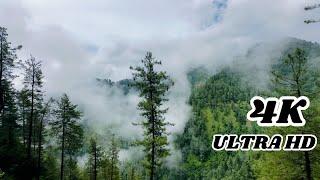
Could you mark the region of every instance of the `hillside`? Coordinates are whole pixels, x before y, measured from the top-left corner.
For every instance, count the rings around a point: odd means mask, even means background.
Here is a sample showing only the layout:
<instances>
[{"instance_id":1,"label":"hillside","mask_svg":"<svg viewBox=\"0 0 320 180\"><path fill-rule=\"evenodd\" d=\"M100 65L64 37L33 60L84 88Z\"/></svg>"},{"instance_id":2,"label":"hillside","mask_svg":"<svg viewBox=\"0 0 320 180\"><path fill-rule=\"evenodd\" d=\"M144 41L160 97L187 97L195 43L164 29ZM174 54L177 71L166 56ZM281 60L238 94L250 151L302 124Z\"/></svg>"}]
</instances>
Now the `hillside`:
<instances>
[{"instance_id":1,"label":"hillside","mask_svg":"<svg viewBox=\"0 0 320 180\"><path fill-rule=\"evenodd\" d=\"M219 134L261 133L265 131L253 123L246 120L246 114L249 109L249 100L255 95L269 95L274 93L271 85L271 75L269 71L277 70L281 59L291 53L297 48L301 48L306 52L311 64L320 56L320 48L319 44L291 38L286 40L285 45L280 53L268 62L263 62L262 65L257 64L248 68L242 68L242 66L233 66L224 69L210 77L205 77L202 70L192 70L188 75L192 85L192 92L189 103L192 107L192 116L187 123L183 133L176 141L182 151L183 163L182 171L186 178L197 179L209 179L213 177L216 179L255 179L261 176L259 166L255 166L254 162L259 162L259 153L237 152L214 152L210 145L213 134ZM249 50L246 56L240 59L241 62L234 62L238 65L243 65L255 61L263 50L268 49L264 44L259 44ZM259 83L266 84L263 88L257 87L255 82L265 80ZM268 75L269 77L258 77L257 73ZM277 155L266 157L272 160L278 156ZM286 71L288 68L282 67L279 71Z\"/></svg>"}]
</instances>

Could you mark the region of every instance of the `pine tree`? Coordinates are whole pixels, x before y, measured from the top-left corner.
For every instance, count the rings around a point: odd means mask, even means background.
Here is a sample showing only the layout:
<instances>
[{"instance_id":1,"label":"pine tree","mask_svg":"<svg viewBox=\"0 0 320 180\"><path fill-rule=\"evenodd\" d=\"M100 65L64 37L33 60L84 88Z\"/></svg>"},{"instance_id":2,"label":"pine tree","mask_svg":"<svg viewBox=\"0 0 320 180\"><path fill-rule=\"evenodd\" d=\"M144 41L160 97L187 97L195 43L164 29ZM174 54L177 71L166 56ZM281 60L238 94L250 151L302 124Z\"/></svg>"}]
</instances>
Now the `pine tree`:
<instances>
[{"instance_id":1,"label":"pine tree","mask_svg":"<svg viewBox=\"0 0 320 180\"><path fill-rule=\"evenodd\" d=\"M19 121L22 125L22 130L21 134L23 141L24 148L25 147L27 147L27 139L28 135L27 132L28 112L28 107L30 107L30 103L28 99L28 94L26 90L24 89L22 89L22 90L18 92L17 97L18 113Z\"/></svg>"},{"instance_id":2,"label":"pine tree","mask_svg":"<svg viewBox=\"0 0 320 180\"><path fill-rule=\"evenodd\" d=\"M90 167L91 179L96 180L98 176L98 169L100 169L101 165L102 156L103 156L102 148L98 145L97 146L97 142L96 138L91 138L90 141L89 156L90 154L89 163Z\"/></svg>"},{"instance_id":3,"label":"pine tree","mask_svg":"<svg viewBox=\"0 0 320 180\"><path fill-rule=\"evenodd\" d=\"M109 180L110 174L109 176L110 172L109 174L110 161L107 155L105 154L103 154L101 158L100 165L100 171L101 171L100 175L101 179L108 180Z\"/></svg>"},{"instance_id":4,"label":"pine tree","mask_svg":"<svg viewBox=\"0 0 320 180\"><path fill-rule=\"evenodd\" d=\"M0 167L4 172L6 178L11 176L15 177L20 175L15 173L19 168L18 164L22 163L21 159L22 159L24 154L21 148L19 140L19 136L20 127L18 123L17 111L16 102L16 91L13 87L12 81L15 77L12 72L16 66L17 61L16 51L22 47L12 48L11 43L7 40L8 36L6 28L0 27Z\"/></svg>"},{"instance_id":5,"label":"pine tree","mask_svg":"<svg viewBox=\"0 0 320 180\"><path fill-rule=\"evenodd\" d=\"M50 105L53 101L53 99L49 99L49 101L45 104L43 108L40 112L39 116L40 116L39 122L38 139L38 146L37 163L37 179L39 180L40 178L41 172L42 156L42 152L43 146L42 148L44 137L44 124L45 118L49 113L50 109Z\"/></svg>"},{"instance_id":6,"label":"pine tree","mask_svg":"<svg viewBox=\"0 0 320 180\"><path fill-rule=\"evenodd\" d=\"M274 69L275 69L272 73L274 78L273 79L273 83L275 92L279 95L289 95L298 97L303 96L308 96L312 102L319 92L316 84L319 76L311 74L315 71L312 68L305 51L299 48L298 48L281 60L279 64L275 65ZM312 164L310 155L309 151L302 152L304 156L297 155L301 157L300 159L303 157L304 170L305 174L305 178L309 180L313 179L312 174ZM301 133L317 133L318 129L309 126L310 122L309 121L302 130L297 130ZM290 129L287 131L297 131L294 129ZM309 117L310 121L311 119L316 117Z\"/></svg>"},{"instance_id":7,"label":"pine tree","mask_svg":"<svg viewBox=\"0 0 320 180\"><path fill-rule=\"evenodd\" d=\"M113 135L111 141L111 145L108 153L110 165L109 170L110 175L110 180L118 180L120 179L119 174L119 170L118 166L119 162L119 150L116 139L115 140L115 135Z\"/></svg>"},{"instance_id":8,"label":"pine tree","mask_svg":"<svg viewBox=\"0 0 320 180\"><path fill-rule=\"evenodd\" d=\"M1 114L5 104L4 90L5 92L5 84L11 82L11 81L14 77L12 73L12 71L15 67L15 62L17 58L16 54L16 50L21 49L22 46L17 46L19 47L13 48L11 47L11 43L6 39L8 38L7 29L3 27L0 27L0 112Z\"/></svg>"},{"instance_id":9,"label":"pine tree","mask_svg":"<svg viewBox=\"0 0 320 180\"><path fill-rule=\"evenodd\" d=\"M143 178L140 176L139 167L140 167L138 163L130 161L131 160L127 160L129 161L123 162L121 175L121 179L132 180L139 180Z\"/></svg>"},{"instance_id":10,"label":"pine tree","mask_svg":"<svg viewBox=\"0 0 320 180\"><path fill-rule=\"evenodd\" d=\"M36 157L37 145L39 149L40 147L38 145L39 139L38 135L40 131L40 112L43 107L43 94L42 90L43 82L43 76L41 68L41 61L36 60L32 55L30 58L25 61L22 65L24 69L24 79L23 83L24 85L23 90L25 94L27 103L29 105L28 110L28 116L27 114L28 119L27 123L28 127L27 146L27 158L33 169L36 170L36 164L34 158ZM39 173L37 173L37 177L39 178ZM33 150L31 149L33 144Z\"/></svg>"},{"instance_id":11,"label":"pine tree","mask_svg":"<svg viewBox=\"0 0 320 180\"><path fill-rule=\"evenodd\" d=\"M83 130L79 122L81 118L81 112L77 109L77 105L73 105L66 94L64 94L57 103L57 109L54 110L54 114L56 118L52 121L50 123L52 131L56 136L60 142L61 154L60 177L61 180L65 177L64 171L65 169L65 159L67 155L69 157L68 161L69 167L74 161L74 157L79 151L82 146Z\"/></svg>"},{"instance_id":12,"label":"pine tree","mask_svg":"<svg viewBox=\"0 0 320 180\"><path fill-rule=\"evenodd\" d=\"M303 49L297 48L294 52L287 55L287 57L281 59L280 64L275 64L275 70L272 71L273 77L274 87L277 93L283 95L289 95L298 97L303 95L308 96L313 94L313 89L311 89L307 86L311 83L311 78L308 73L310 72L310 64L308 64L307 54Z\"/></svg>"},{"instance_id":13,"label":"pine tree","mask_svg":"<svg viewBox=\"0 0 320 180\"><path fill-rule=\"evenodd\" d=\"M134 67L136 68L130 67L130 69L134 71L133 73L133 86L137 88L143 100L138 103L138 108L141 112L141 116L146 119L136 125L141 125L144 129L144 139L137 144L144 146L144 150L146 154L146 162L145 167L151 171L149 175L151 180L158 179L156 176L157 167L161 166L162 162L162 159L169 155L169 151L166 146L168 145L167 137L166 126L171 124L165 121L164 116L168 109L162 108L163 104L167 100L165 97L166 93L173 84L172 80L169 77L164 71L157 71L155 65L161 65L161 61L158 61L153 58L151 52L148 52L145 57L142 61L142 66Z\"/></svg>"},{"instance_id":14,"label":"pine tree","mask_svg":"<svg viewBox=\"0 0 320 180\"><path fill-rule=\"evenodd\" d=\"M19 140L18 138L19 126L17 123L17 110L15 104L15 97L14 99L15 93L10 82L3 82L4 90L3 96L5 100L4 108L2 110L1 116L2 120L0 130L0 168L4 170L8 174L14 174L15 169L14 169L17 164L22 162L20 160L22 159L20 149Z\"/></svg>"},{"instance_id":15,"label":"pine tree","mask_svg":"<svg viewBox=\"0 0 320 180\"><path fill-rule=\"evenodd\" d=\"M6 120L5 115L6 114L5 109L10 110L15 106L15 102L14 98L15 94L14 90L12 86L12 81L15 77L12 72L15 67L16 63L17 56L16 55L16 50L22 47L19 46L18 48L13 48L12 49L10 41L9 43L7 39L8 38L7 29L3 27L0 27L0 118L0 123L3 127L4 125ZM15 123L16 120L7 120L7 122ZM10 106L11 108L8 107Z\"/></svg>"}]
</instances>

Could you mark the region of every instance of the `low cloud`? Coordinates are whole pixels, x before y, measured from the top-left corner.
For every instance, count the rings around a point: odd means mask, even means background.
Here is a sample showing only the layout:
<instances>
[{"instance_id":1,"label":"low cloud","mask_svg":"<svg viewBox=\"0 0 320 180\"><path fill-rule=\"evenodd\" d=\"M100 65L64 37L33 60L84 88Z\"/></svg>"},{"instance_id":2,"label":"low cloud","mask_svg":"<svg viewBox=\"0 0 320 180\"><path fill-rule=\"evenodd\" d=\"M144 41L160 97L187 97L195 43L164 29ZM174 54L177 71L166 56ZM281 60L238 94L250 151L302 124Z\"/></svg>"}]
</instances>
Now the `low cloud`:
<instances>
[{"instance_id":1,"label":"low cloud","mask_svg":"<svg viewBox=\"0 0 320 180\"><path fill-rule=\"evenodd\" d=\"M163 61L163 67L173 79L175 83L169 94L170 101L166 104L170 109L166 116L168 120L176 125L169 128L170 133L181 133L190 114L190 107L186 104L191 91L185 74L191 67L206 66L210 71L215 72L224 66L232 64L237 57L246 55L248 49L259 42L272 42L288 36L320 42L318 31L320 24L313 24L307 25L303 23L306 18L316 16L313 12L305 12L303 8L305 3L299 0L285 0L276 2L268 1L240 0L194 0L190 1L178 0L151 1L145 0L124 1L112 0L106 1L94 0L89 3L85 0L57 1L39 0L5 0L0 2L0 25L8 28L9 38L16 45L21 44L25 46L19 54L22 59L28 58L31 53L38 59L43 61L43 69L45 77L45 90L49 96L57 97L64 92L68 93L73 101L79 104L85 114L85 118L97 132L103 131L105 126L113 126L113 131L124 137L141 137L141 130L130 123L140 119L136 106L139 99L136 94L124 95L120 92L113 89L102 88L96 85L95 78L109 78L116 80L131 78L130 65L138 65L147 51L152 51L155 57ZM265 63L275 51L265 51L253 58L252 65Z\"/></svg>"}]
</instances>

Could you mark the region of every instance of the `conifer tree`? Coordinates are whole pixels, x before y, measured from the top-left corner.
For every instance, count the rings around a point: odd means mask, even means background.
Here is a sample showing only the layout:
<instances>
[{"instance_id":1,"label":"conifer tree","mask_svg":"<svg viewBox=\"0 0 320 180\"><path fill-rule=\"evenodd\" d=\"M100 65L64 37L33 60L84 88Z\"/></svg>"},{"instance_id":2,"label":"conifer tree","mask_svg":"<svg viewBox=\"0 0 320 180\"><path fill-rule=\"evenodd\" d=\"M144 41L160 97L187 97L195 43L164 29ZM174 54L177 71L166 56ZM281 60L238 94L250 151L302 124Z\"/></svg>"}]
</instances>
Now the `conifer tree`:
<instances>
[{"instance_id":1,"label":"conifer tree","mask_svg":"<svg viewBox=\"0 0 320 180\"><path fill-rule=\"evenodd\" d=\"M13 71L16 66L17 61L16 50L21 49L21 45L15 48L10 47L12 46L8 39L7 29L0 26L0 167L4 172L5 179L11 175L19 175L14 172L20 167L16 165L23 162L21 160L24 154L21 148L18 135L19 135L20 127L18 123L17 111L16 102L16 91L13 87L13 83L12 82L15 77L13 74Z\"/></svg>"},{"instance_id":2,"label":"conifer tree","mask_svg":"<svg viewBox=\"0 0 320 180\"><path fill-rule=\"evenodd\" d=\"M17 97L18 113L19 121L22 126L21 129L21 134L23 141L24 148L25 147L27 147L27 139L28 135L27 132L28 112L28 107L30 107L30 103L28 99L28 94L26 90L25 89L21 89L23 90L17 92Z\"/></svg>"},{"instance_id":3,"label":"conifer tree","mask_svg":"<svg viewBox=\"0 0 320 180\"><path fill-rule=\"evenodd\" d=\"M103 154L102 148L97 144L97 142L96 138L91 138L90 141L89 153L90 157L89 160L91 179L96 180L98 176L98 170L99 170L101 166L101 162Z\"/></svg>"},{"instance_id":4,"label":"conifer tree","mask_svg":"<svg viewBox=\"0 0 320 180\"><path fill-rule=\"evenodd\" d=\"M5 98L4 96L6 83L10 83L14 76L12 73L12 71L15 66L15 62L17 58L16 51L16 50L21 49L22 46L17 46L19 47L12 48L11 42L8 41L8 36L7 29L3 27L0 27L0 112L1 114L5 104Z\"/></svg>"},{"instance_id":5,"label":"conifer tree","mask_svg":"<svg viewBox=\"0 0 320 180\"><path fill-rule=\"evenodd\" d=\"M42 151L43 147L42 147L44 139L44 122L46 117L49 113L50 109L50 105L53 101L53 99L49 99L46 103L43 108L40 112L39 117L40 115L39 120L38 139L38 146L37 163L37 179L39 180L40 178L41 173L42 155L43 152Z\"/></svg>"},{"instance_id":6,"label":"conifer tree","mask_svg":"<svg viewBox=\"0 0 320 180\"><path fill-rule=\"evenodd\" d=\"M105 180L109 179L110 175L109 177L109 172L110 162L108 157L106 153L104 153L101 158L100 164L100 168L101 174L100 172L100 177Z\"/></svg>"},{"instance_id":7,"label":"conifer tree","mask_svg":"<svg viewBox=\"0 0 320 180\"><path fill-rule=\"evenodd\" d=\"M55 119L50 122L52 132L56 135L57 138L60 143L61 154L60 175L60 180L64 179L65 175L64 173L65 167L65 158L68 157L69 159L67 160L69 167L75 161L75 157L79 151L82 146L83 133L83 129L78 121L82 118L81 112L77 109L77 105L72 104L67 95L63 93L63 95L57 103L57 107L54 111Z\"/></svg>"},{"instance_id":8,"label":"conifer tree","mask_svg":"<svg viewBox=\"0 0 320 180\"><path fill-rule=\"evenodd\" d=\"M19 140L18 136L19 126L17 122L18 117L17 116L17 110L15 104L15 97L14 99L15 93L10 82L6 82L2 85L4 86L3 97L5 100L5 104L2 110L1 116L0 137L0 168L4 170L8 174L14 173L14 168L20 161L22 155L20 151Z\"/></svg>"},{"instance_id":9,"label":"conifer tree","mask_svg":"<svg viewBox=\"0 0 320 180\"><path fill-rule=\"evenodd\" d=\"M34 56L30 56L30 58L25 61L22 65L24 72L24 80L23 82L24 86L22 91L26 94L23 95L27 98L25 100L28 105L27 110L28 108L27 123L28 128L27 134L28 132L27 139L27 158L33 170L36 170L36 164L34 159L37 153L36 153L38 145L39 137L38 137L40 125L40 112L43 107L43 93L42 89L43 83L43 76L41 68L41 61L36 60ZM31 149L33 144L33 150Z\"/></svg>"},{"instance_id":10,"label":"conifer tree","mask_svg":"<svg viewBox=\"0 0 320 180\"><path fill-rule=\"evenodd\" d=\"M299 97L302 96L308 96L312 103L314 99L319 94L319 90L316 84L318 83L319 79L319 75L313 75L314 70L311 66L310 62L308 61L308 57L305 51L299 48L297 48L291 53L287 55L287 57L282 58L279 64L275 65L274 69L276 69L272 72L273 76L273 85L275 92L279 95L287 95ZM310 152L304 151L301 157L298 153L297 163L303 162L305 176L303 177L309 180L313 179L312 174L312 164L311 159ZM309 120L306 125L301 129L287 128L290 133L297 131L300 133L315 133L319 130L317 128L309 126L311 123ZM308 119L312 121L315 117L308 116Z\"/></svg>"},{"instance_id":11,"label":"conifer tree","mask_svg":"<svg viewBox=\"0 0 320 180\"><path fill-rule=\"evenodd\" d=\"M173 85L173 81L169 77L164 71L157 71L156 66L161 65L161 61L155 60L151 52L148 52L145 57L142 61L142 66L134 67L136 68L130 67L133 72L133 86L137 88L140 94L139 94L143 99L138 103L138 108L141 112L141 116L145 118L142 122L137 124L142 126L144 130L144 139L137 144L144 146L144 150L146 154L146 161L145 166L150 172L149 176L151 180L158 179L156 175L157 171L157 167L161 166L162 162L162 159L169 155L169 151L167 147L168 143L167 138L166 126L171 124L165 121L164 115L168 109L162 107L164 102L168 100L165 96L170 87Z\"/></svg>"},{"instance_id":12,"label":"conifer tree","mask_svg":"<svg viewBox=\"0 0 320 180\"><path fill-rule=\"evenodd\" d=\"M110 180L118 180L120 179L119 174L119 170L118 166L119 162L119 150L117 142L115 138L115 135L112 135L111 143L110 148L108 153L110 165L109 170L110 176Z\"/></svg>"}]
</instances>

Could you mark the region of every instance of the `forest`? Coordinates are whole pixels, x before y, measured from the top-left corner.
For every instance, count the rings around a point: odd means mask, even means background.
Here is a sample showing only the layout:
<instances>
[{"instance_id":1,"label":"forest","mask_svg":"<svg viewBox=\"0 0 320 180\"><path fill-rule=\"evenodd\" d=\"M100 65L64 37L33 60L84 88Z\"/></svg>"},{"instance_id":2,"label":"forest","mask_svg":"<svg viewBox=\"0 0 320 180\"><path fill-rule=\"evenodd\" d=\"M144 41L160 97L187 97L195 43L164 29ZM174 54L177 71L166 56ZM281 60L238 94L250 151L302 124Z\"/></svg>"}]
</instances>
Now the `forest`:
<instances>
[{"instance_id":1,"label":"forest","mask_svg":"<svg viewBox=\"0 0 320 180\"><path fill-rule=\"evenodd\" d=\"M265 80L267 85L263 88L251 77L254 73L254 69L249 73L235 65L223 67L217 72L213 73L204 67L194 67L189 70L187 76L191 90L191 94L187 103L191 108L191 114L181 134L171 134L167 131L167 127L175 125L165 119L165 115L168 110L165 103L171 88L175 83L165 71L158 71L157 66L161 66L161 62L148 51L139 66L128 67L132 73L132 79L126 79L115 82L109 79L96 79L98 85L108 87L117 86L125 95L134 92L138 92L140 99L137 108L142 120L138 122L132 121L132 128L141 127L143 138L130 141L122 139L121 134L116 134L111 131L106 133L109 137L102 137L93 130L89 128L87 122L83 120L83 113L78 105L73 103L67 94L63 94L59 97L48 97L43 87L45 83L42 62L31 55L29 59L21 60L16 53L24 46L12 44L9 40L6 27L0 27L0 138L0 179L45 179L100 180L180 179L198 180L203 179L236 179L240 180L255 179L289 179L320 179L320 150L318 146L312 151L298 152L271 152L213 151L211 147L212 138L213 134L257 134L262 133L270 135L277 134L313 134L319 137L320 112L319 86L320 82L320 45L316 43L290 38L286 47L276 59L270 61L269 79ZM256 95L267 97L279 97L284 95L309 97L311 104L305 115L307 122L304 127L258 127L255 122L246 121L246 114L250 109L250 99ZM142 147L144 157L136 160L128 161L120 161L119 154L120 149L129 149L137 146ZM168 136L174 136L173 146L182 152L178 166L172 167L167 165L166 161L170 154ZM246 56L237 60L236 64L248 64L257 45L248 51ZM18 78L22 80L23 87L19 89L14 86Z\"/></svg>"}]
</instances>

